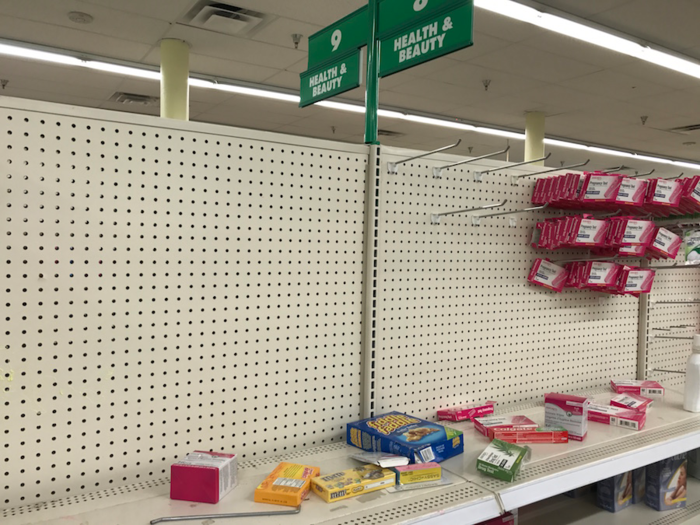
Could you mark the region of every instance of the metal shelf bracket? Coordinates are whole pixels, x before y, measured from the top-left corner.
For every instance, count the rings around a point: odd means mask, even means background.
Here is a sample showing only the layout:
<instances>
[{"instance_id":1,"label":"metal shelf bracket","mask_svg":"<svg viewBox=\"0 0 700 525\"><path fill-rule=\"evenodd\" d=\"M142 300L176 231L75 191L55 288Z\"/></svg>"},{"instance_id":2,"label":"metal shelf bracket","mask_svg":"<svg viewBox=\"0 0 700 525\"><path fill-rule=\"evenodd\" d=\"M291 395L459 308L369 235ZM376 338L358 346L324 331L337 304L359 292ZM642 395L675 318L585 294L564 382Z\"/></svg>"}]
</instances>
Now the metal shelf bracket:
<instances>
[{"instance_id":1,"label":"metal shelf bracket","mask_svg":"<svg viewBox=\"0 0 700 525\"><path fill-rule=\"evenodd\" d=\"M573 165L554 168L533 173L512 176L512 182L515 186L521 178L525 178L549 173L559 171L583 167L589 164L590 159L585 161L585 162Z\"/></svg>"},{"instance_id":2,"label":"metal shelf bracket","mask_svg":"<svg viewBox=\"0 0 700 525\"><path fill-rule=\"evenodd\" d=\"M488 170L478 171L474 171L474 182L481 182L483 178L483 175L494 172L508 170L512 168L526 165L531 164L542 161L545 161L551 157L552 153L551 152L545 156L541 158L523 162L510 165L498 168L493 168Z\"/></svg>"},{"instance_id":3,"label":"metal shelf bracket","mask_svg":"<svg viewBox=\"0 0 700 525\"><path fill-rule=\"evenodd\" d=\"M504 205L508 202L506 198L502 202L468 209L442 213L437 214L435 213L431 214L431 224L436 225L440 224L442 217L447 216L489 209L505 206Z\"/></svg>"},{"instance_id":4,"label":"metal shelf bracket","mask_svg":"<svg viewBox=\"0 0 700 525\"><path fill-rule=\"evenodd\" d=\"M529 208L507 212L503 212L481 215L472 215L472 226L479 226L483 218L488 218L498 216L502 216L519 214L528 212L541 210L547 208L548 204L542 206ZM516 218L511 217L509 223L511 227L515 226L517 222Z\"/></svg>"}]
</instances>

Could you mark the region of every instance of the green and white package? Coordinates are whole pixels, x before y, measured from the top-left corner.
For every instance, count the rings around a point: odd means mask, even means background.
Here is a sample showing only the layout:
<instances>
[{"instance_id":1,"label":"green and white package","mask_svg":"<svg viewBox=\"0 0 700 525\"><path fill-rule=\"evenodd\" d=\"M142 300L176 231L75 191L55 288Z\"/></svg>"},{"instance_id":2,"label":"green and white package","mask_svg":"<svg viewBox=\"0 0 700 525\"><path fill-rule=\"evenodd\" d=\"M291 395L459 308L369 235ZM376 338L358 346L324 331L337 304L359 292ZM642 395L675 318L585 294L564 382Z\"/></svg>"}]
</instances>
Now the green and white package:
<instances>
[{"instance_id":1,"label":"green and white package","mask_svg":"<svg viewBox=\"0 0 700 525\"><path fill-rule=\"evenodd\" d=\"M700 263L700 230L694 229L684 230L683 239L686 262L695 263Z\"/></svg>"},{"instance_id":2,"label":"green and white package","mask_svg":"<svg viewBox=\"0 0 700 525\"><path fill-rule=\"evenodd\" d=\"M509 482L513 481L520 469L522 462L531 455L529 447L522 447L496 439L495 438L477 459L477 469L487 475Z\"/></svg>"}]
</instances>

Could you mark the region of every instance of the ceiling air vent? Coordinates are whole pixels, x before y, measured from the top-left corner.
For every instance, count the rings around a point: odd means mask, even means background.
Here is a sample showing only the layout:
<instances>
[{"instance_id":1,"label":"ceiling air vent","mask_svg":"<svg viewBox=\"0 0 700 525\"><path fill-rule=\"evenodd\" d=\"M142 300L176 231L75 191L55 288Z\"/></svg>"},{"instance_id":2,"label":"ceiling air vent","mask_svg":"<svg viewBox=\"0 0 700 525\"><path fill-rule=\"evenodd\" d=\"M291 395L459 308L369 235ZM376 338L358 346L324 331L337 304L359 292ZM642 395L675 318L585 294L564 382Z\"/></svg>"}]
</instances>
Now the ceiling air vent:
<instances>
[{"instance_id":1,"label":"ceiling air vent","mask_svg":"<svg viewBox=\"0 0 700 525\"><path fill-rule=\"evenodd\" d=\"M109 101L115 102L126 105L154 106L159 104L159 97L149 96L131 93L119 92L115 92L109 99Z\"/></svg>"},{"instance_id":2,"label":"ceiling air vent","mask_svg":"<svg viewBox=\"0 0 700 525\"><path fill-rule=\"evenodd\" d=\"M227 3L208 0L200 0L194 6L180 21L182 24L220 33L237 36L249 36L270 21L266 14L243 8Z\"/></svg>"},{"instance_id":3,"label":"ceiling air vent","mask_svg":"<svg viewBox=\"0 0 700 525\"><path fill-rule=\"evenodd\" d=\"M380 129L378 130L378 134L379 136L392 137L400 137L405 135L404 133L387 130Z\"/></svg>"}]
</instances>

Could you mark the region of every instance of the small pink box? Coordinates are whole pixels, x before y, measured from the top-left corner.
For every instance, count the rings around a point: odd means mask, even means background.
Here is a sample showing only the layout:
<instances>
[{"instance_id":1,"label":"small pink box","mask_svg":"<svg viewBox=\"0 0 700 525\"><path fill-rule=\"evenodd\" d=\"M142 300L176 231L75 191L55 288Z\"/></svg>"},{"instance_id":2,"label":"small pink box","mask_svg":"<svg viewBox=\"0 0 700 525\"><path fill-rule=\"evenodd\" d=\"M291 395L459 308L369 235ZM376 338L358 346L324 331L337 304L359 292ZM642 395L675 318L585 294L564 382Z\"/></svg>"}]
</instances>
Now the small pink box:
<instances>
[{"instance_id":1,"label":"small pink box","mask_svg":"<svg viewBox=\"0 0 700 525\"><path fill-rule=\"evenodd\" d=\"M624 393L629 393L645 397L657 399L663 398L665 391L664 387L659 383L655 381L639 380L611 380L611 386L613 391L619 394Z\"/></svg>"},{"instance_id":2,"label":"small pink box","mask_svg":"<svg viewBox=\"0 0 700 525\"><path fill-rule=\"evenodd\" d=\"M650 293L653 285L655 275L655 271L648 269L634 268L624 274L620 282L622 290L625 294L631 294Z\"/></svg>"},{"instance_id":3,"label":"small pink box","mask_svg":"<svg viewBox=\"0 0 700 525\"><path fill-rule=\"evenodd\" d=\"M535 261L528 277L528 281L533 284L545 287L553 290L557 292L562 292L567 280L568 274L567 270L549 261L538 258Z\"/></svg>"},{"instance_id":4,"label":"small pink box","mask_svg":"<svg viewBox=\"0 0 700 525\"><path fill-rule=\"evenodd\" d=\"M211 452L196 451L187 455L183 460L171 465L171 486L170 495L171 499L208 503L217 503L237 485L237 458L235 454L228 454Z\"/></svg>"},{"instance_id":5,"label":"small pink box","mask_svg":"<svg viewBox=\"0 0 700 525\"><path fill-rule=\"evenodd\" d=\"M627 221L621 244L624 246L639 245L644 246L648 246L654 241L655 225L653 221L633 220L631 219Z\"/></svg>"},{"instance_id":6,"label":"small pink box","mask_svg":"<svg viewBox=\"0 0 700 525\"><path fill-rule=\"evenodd\" d=\"M610 401L610 405L637 411L645 412L652 406L653 402L651 399L633 394L627 393L625 394L621 394L615 397Z\"/></svg>"},{"instance_id":7,"label":"small pink box","mask_svg":"<svg viewBox=\"0 0 700 525\"><path fill-rule=\"evenodd\" d=\"M646 412L643 412L614 406L591 404L588 409L588 420L629 429L634 430L639 430L643 429L646 419Z\"/></svg>"},{"instance_id":8,"label":"small pink box","mask_svg":"<svg viewBox=\"0 0 700 525\"><path fill-rule=\"evenodd\" d=\"M644 204L647 188L648 181L640 179L625 177L621 183L616 200L616 204L631 206L643 206Z\"/></svg>"},{"instance_id":9,"label":"small pink box","mask_svg":"<svg viewBox=\"0 0 700 525\"><path fill-rule=\"evenodd\" d=\"M681 246L682 239L677 235L664 228L659 228L653 241L650 247L650 250L658 253L666 258L675 259Z\"/></svg>"},{"instance_id":10,"label":"small pink box","mask_svg":"<svg viewBox=\"0 0 700 525\"><path fill-rule=\"evenodd\" d=\"M474 426L476 430L491 439L494 439L494 431L505 429L537 429L539 425L527 417L520 415L514 416L495 416L479 418L474 418Z\"/></svg>"},{"instance_id":11,"label":"small pink box","mask_svg":"<svg viewBox=\"0 0 700 525\"><path fill-rule=\"evenodd\" d=\"M589 400L584 397L554 393L547 393L545 396L545 427L561 426L569 432L569 440L583 441L587 434L588 408Z\"/></svg>"},{"instance_id":12,"label":"small pink box","mask_svg":"<svg viewBox=\"0 0 700 525\"><path fill-rule=\"evenodd\" d=\"M475 418L493 414L496 402L492 401L487 401L483 403L474 403L453 407L438 410L437 414L439 420L453 421L456 422L470 420Z\"/></svg>"}]
</instances>

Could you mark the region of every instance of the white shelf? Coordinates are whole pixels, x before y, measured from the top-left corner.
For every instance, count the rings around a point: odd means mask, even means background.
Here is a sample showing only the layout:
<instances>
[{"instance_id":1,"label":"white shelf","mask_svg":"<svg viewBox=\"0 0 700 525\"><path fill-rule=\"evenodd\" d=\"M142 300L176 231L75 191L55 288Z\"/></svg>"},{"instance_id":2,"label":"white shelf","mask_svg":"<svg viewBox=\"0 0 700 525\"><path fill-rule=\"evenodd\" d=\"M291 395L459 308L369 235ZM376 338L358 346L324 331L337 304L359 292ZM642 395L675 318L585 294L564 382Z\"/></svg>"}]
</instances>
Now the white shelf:
<instances>
[{"instance_id":1,"label":"white shelf","mask_svg":"<svg viewBox=\"0 0 700 525\"><path fill-rule=\"evenodd\" d=\"M452 425L464 431L467 437L464 455L443 462L444 467L489 490L498 494L506 510L512 510L612 476L638 468L673 455L700 447L700 414L693 414L682 410L682 393L667 390L665 401L657 401L649 412L644 430L633 431L589 421L588 435L584 442L571 441L567 444L531 445L533 452L531 460L523 466L516 482L508 483L484 476L476 470L476 458L488 444L488 439L474 430L471 422ZM544 406L530 407L516 412L529 417L539 424L544 425ZM608 404L614 393L608 391L590 396L603 404Z\"/></svg>"},{"instance_id":2,"label":"white shelf","mask_svg":"<svg viewBox=\"0 0 700 525\"><path fill-rule=\"evenodd\" d=\"M688 499L686 508L672 511L659 512L642 503L633 505L616 513L611 513L596 506L594 493L581 498L573 499L563 496L558 496L530 505L519 510L519 525L677 525L696 523L700 522L700 481L688 477Z\"/></svg>"},{"instance_id":3,"label":"white shelf","mask_svg":"<svg viewBox=\"0 0 700 525\"><path fill-rule=\"evenodd\" d=\"M339 443L305 450L283 456L242 463L239 468L239 486L218 504L213 505L171 500L168 495L169 487L167 482L153 486L131 486L114 493L108 490L96 494L62 500L53 504L30 506L15 510L15 514L0 519L3 525L41 525L73 523L79 524L86 523L104 525L144 525L158 517L239 512L256 512L290 509L286 507L254 503L253 498L254 489L270 472L278 462L284 460L321 467L323 472L333 472L359 466L347 456L358 449ZM300 514L281 517L259 517L238 521L260 525L278 525L283 519L284 525L306 525L310 524L339 525L382 524L433 523L462 525L476 523L498 516L501 512L495 496L488 491L447 471L446 475L454 484L437 488L393 493L379 491L329 505L312 493L303 504Z\"/></svg>"},{"instance_id":4,"label":"white shelf","mask_svg":"<svg viewBox=\"0 0 700 525\"><path fill-rule=\"evenodd\" d=\"M588 436L583 443L571 442L566 445L532 445L533 458L523 467L515 483L507 483L483 476L476 471L476 458L488 444L488 439L475 431L471 423L449 424L465 432L465 454L441 463L453 485L398 494L380 491L329 505L312 494L303 505L300 515L284 516L284 525L363 525L424 523L431 525L470 525L498 516L504 510L511 510L553 497L566 491L622 473L700 446L700 415L682 411L682 394L668 390L665 401L656 403L648 415L645 430L637 432L590 422ZM252 512L277 509L273 506L253 503L253 491L278 462L284 460L320 466L325 473L354 467L358 464L347 456L351 448L340 443L292 452L283 456L241 463L239 486L218 505L209 505L169 500L167 480L139 484L1 512L3 525L34 525L65 524L67 519L77 523L98 523L102 525L127 525L146 524L157 517L232 512ZM514 408L509 412L527 415L540 424L544 423L543 407L533 403L526 407ZM277 525L281 518L255 518L258 525ZM605 404L614 394L600 391L592 396Z\"/></svg>"}]
</instances>

